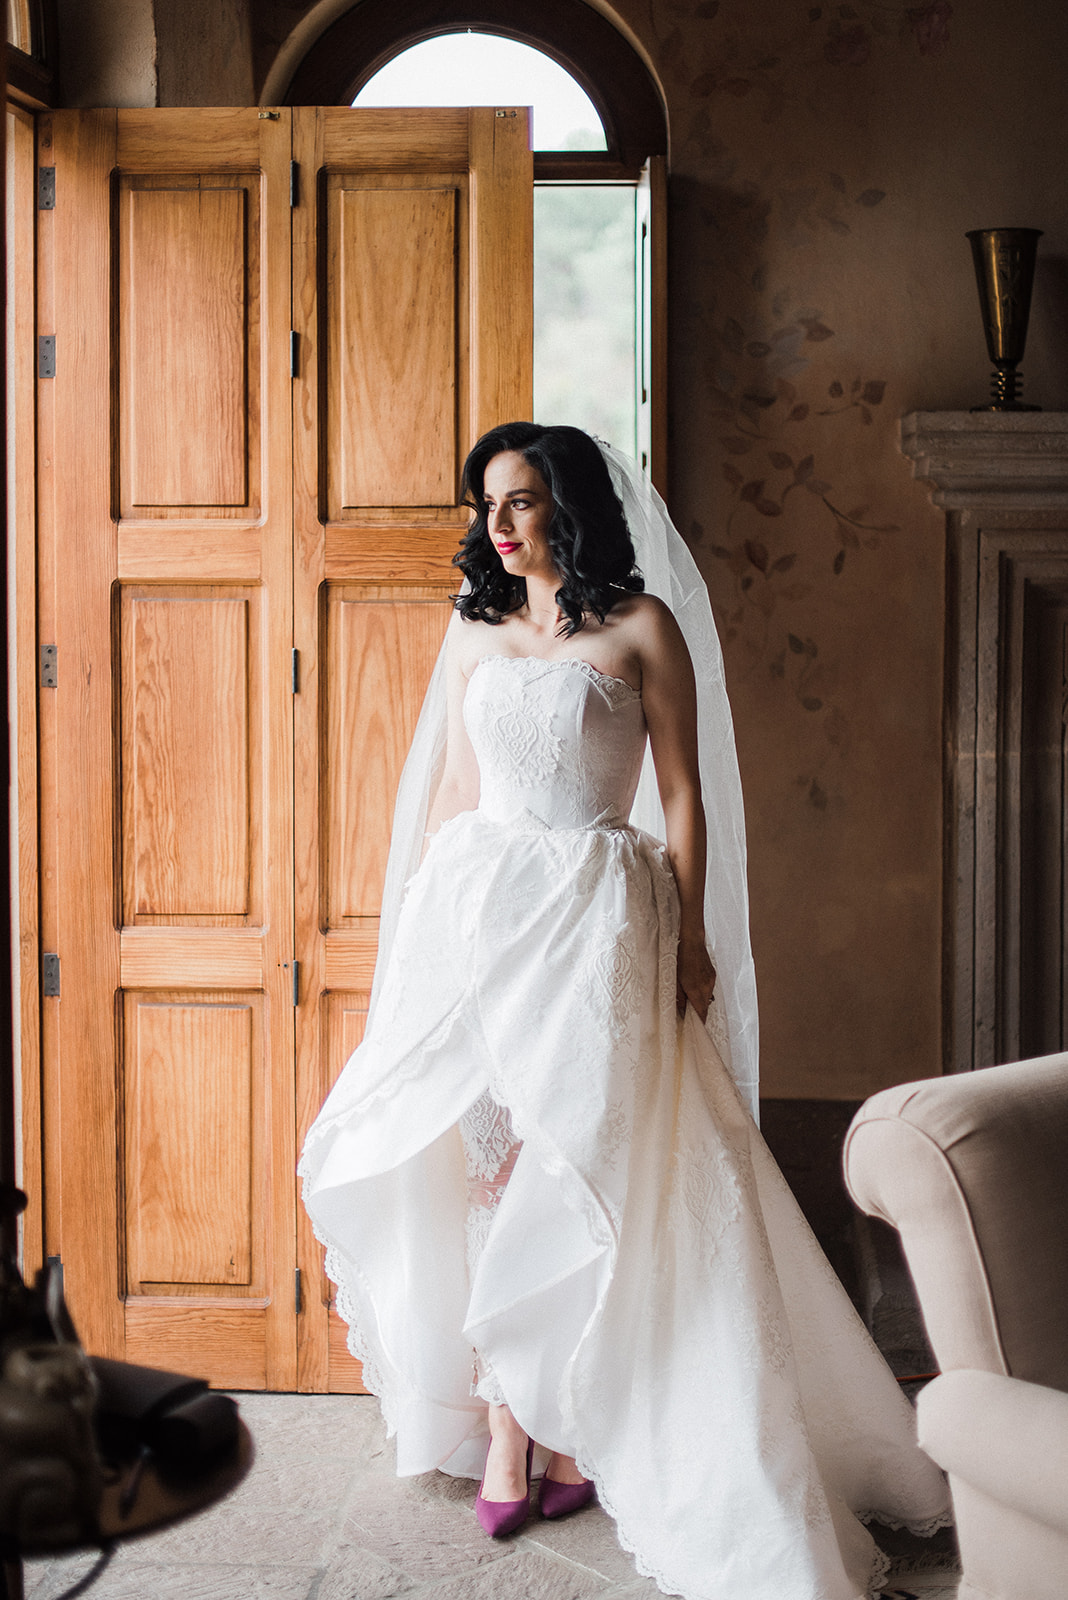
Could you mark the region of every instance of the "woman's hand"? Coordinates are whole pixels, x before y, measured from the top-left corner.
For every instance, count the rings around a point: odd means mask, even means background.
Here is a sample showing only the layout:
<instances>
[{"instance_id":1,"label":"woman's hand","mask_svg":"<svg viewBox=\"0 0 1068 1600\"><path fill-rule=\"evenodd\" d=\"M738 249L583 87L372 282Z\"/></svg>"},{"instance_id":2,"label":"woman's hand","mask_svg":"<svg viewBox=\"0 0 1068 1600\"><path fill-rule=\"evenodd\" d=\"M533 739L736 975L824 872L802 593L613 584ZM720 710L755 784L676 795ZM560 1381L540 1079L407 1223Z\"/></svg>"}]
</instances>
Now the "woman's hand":
<instances>
[{"instance_id":1,"label":"woman's hand","mask_svg":"<svg viewBox=\"0 0 1068 1600\"><path fill-rule=\"evenodd\" d=\"M703 936L684 937L679 940L677 963L677 1007L680 1018L684 1016L687 1001L691 1004L702 1022L706 1021L710 1005L714 996L716 973L708 953Z\"/></svg>"}]
</instances>

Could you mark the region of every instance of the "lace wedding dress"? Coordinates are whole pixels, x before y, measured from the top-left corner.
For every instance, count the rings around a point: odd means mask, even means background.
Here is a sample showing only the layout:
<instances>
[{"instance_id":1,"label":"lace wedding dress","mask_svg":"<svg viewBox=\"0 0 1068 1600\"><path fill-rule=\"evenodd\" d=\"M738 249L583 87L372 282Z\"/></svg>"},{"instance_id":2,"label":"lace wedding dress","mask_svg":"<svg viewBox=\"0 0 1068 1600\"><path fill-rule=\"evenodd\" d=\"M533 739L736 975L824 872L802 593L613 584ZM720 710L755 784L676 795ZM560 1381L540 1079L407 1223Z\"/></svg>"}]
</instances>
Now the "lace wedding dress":
<instances>
[{"instance_id":1,"label":"lace wedding dress","mask_svg":"<svg viewBox=\"0 0 1068 1600\"><path fill-rule=\"evenodd\" d=\"M543 1445L577 1456L641 1571L686 1600L857 1600L881 1574L864 1517L931 1530L945 1519L943 1478L916 1446L911 1412L814 1240L721 1060L722 1017L676 1019L677 892L663 845L627 825L647 739L639 692L581 661L489 656L472 673L463 711L482 775L480 806L442 826L408 888L370 1027L311 1129L303 1156L304 1193L357 1355L397 1437L398 1471L480 1475L486 1447L486 1400L506 1400L523 1427Z\"/></svg>"}]
</instances>

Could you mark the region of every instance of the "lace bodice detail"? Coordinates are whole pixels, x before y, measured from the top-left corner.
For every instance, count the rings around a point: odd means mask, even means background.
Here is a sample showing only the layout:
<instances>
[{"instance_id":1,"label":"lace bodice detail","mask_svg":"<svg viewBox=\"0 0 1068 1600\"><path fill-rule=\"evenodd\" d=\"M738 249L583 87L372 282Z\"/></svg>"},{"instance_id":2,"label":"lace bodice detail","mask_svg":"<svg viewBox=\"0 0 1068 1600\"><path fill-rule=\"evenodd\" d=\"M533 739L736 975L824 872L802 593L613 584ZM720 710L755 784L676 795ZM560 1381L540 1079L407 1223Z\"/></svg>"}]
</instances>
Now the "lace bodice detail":
<instances>
[{"instance_id":1,"label":"lace bodice detail","mask_svg":"<svg viewBox=\"0 0 1068 1600\"><path fill-rule=\"evenodd\" d=\"M583 660L572 658L549 661L540 658L491 655L480 660L470 680L464 704L464 719L479 764L481 783L480 811L496 821L522 824L525 817L552 828L623 825L630 814L644 753L646 730L640 692L622 680L602 673Z\"/></svg>"}]
</instances>

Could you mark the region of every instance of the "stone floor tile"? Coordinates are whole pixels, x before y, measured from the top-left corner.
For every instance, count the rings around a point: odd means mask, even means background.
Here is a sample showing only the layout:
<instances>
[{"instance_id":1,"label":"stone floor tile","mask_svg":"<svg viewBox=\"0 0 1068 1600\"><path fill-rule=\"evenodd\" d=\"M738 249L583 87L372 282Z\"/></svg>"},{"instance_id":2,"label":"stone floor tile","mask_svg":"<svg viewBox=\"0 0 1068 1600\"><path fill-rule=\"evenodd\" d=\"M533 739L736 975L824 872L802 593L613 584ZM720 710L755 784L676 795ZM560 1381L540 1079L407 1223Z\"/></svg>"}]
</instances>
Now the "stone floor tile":
<instances>
[{"instance_id":1,"label":"stone floor tile","mask_svg":"<svg viewBox=\"0 0 1068 1600\"><path fill-rule=\"evenodd\" d=\"M312 1514L301 1512L289 1517L274 1509L252 1508L224 1501L208 1511L175 1524L165 1530L122 1545L116 1556L116 1567L134 1561L169 1565L179 1562L263 1566L304 1564L323 1565L324 1552L333 1547L338 1519L328 1514Z\"/></svg>"},{"instance_id":2,"label":"stone floor tile","mask_svg":"<svg viewBox=\"0 0 1068 1600\"><path fill-rule=\"evenodd\" d=\"M347 1546L342 1557L334 1561L324 1574L316 1595L316 1600L391 1600L391 1597L406 1595L413 1587L413 1581L381 1558L367 1550Z\"/></svg>"},{"instance_id":3,"label":"stone floor tile","mask_svg":"<svg viewBox=\"0 0 1068 1600\"><path fill-rule=\"evenodd\" d=\"M51 1600L72 1586L89 1572L97 1559L98 1552L79 1552L75 1554L53 1558L27 1559L24 1563L24 1590L25 1600Z\"/></svg>"},{"instance_id":4,"label":"stone floor tile","mask_svg":"<svg viewBox=\"0 0 1068 1600\"><path fill-rule=\"evenodd\" d=\"M285 1566L267 1567L221 1564L130 1564L111 1567L89 1591L94 1600L306 1600L320 1570L313 1566Z\"/></svg>"},{"instance_id":5,"label":"stone floor tile","mask_svg":"<svg viewBox=\"0 0 1068 1600\"><path fill-rule=\"evenodd\" d=\"M591 1573L554 1560L528 1549L522 1549L508 1561L445 1581L420 1591L418 1600L476 1600L584 1600L605 1595L606 1587L602 1579Z\"/></svg>"},{"instance_id":6,"label":"stone floor tile","mask_svg":"<svg viewBox=\"0 0 1068 1600\"><path fill-rule=\"evenodd\" d=\"M227 1499L225 1505L255 1508L279 1508L290 1514L327 1512L339 1508L351 1492L353 1484L363 1471L363 1464L349 1457L328 1457L318 1460L289 1460L281 1450L258 1457L247 1477Z\"/></svg>"},{"instance_id":7,"label":"stone floor tile","mask_svg":"<svg viewBox=\"0 0 1068 1600\"><path fill-rule=\"evenodd\" d=\"M617 1583L633 1580L635 1573L633 1560L619 1545L614 1524L604 1511L595 1505L558 1520L534 1519L524 1531L529 1542L591 1569L605 1578Z\"/></svg>"},{"instance_id":8,"label":"stone floor tile","mask_svg":"<svg viewBox=\"0 0 1068 1600\"><path fill-rule=\"evenodd\" d=\"M342 1562L347 1545L368 1550L422 1584L488 1563L497 1564L513 1554L512 1542L488 1539L468 1508L430 1497L400 1480L366 1479L357 1484L333 1561Z\"/></svg>"},{"instance_id":9,"label":"stone floor tile","mask_svg":"<svg viewBox=\"0 0 1068 1600\"><path fill-rule=\"evenodd\" d=\"M259 1455L281 1447L289 1460L346 1456L360 1460L388 1449L392 1471L392 1445L387 1445L379 1407L372 1397L335 1395L284 1395L234 1392L233 1398L237 1401L242 1418L251 1431Z\"/></svg>"},{"instance_id":10,"label":"stone floor tile","mask_svg":"<svg viewBox=\"0 0 1068 1600\"><path fill-rule=\"evenodd\" d=\"M472 1507L479 1485L477 1480L453 1476L437 1471L431 1471L405 1480L413 1489L429 1498Z\"/></svg>"}]
</instances>

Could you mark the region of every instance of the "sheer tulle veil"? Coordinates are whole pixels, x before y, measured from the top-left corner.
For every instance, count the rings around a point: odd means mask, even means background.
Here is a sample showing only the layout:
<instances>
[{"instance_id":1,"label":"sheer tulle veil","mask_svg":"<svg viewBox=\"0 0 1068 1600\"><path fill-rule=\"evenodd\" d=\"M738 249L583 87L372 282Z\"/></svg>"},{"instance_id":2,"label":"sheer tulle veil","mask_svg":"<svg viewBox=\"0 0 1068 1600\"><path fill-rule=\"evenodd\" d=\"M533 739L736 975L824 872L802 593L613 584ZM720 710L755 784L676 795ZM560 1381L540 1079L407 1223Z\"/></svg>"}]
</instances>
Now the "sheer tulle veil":
<instances>
[{"instance_id":1,"label":"sheer tulle veil","mask_svg":"<svg viewBox=\"0 0 1068 1600\"><path fill-rule=\"evenodd\" d=\"M718 977L710 1028L745 1101L757 1116L758 1038L756 987L749 933L744 812L731 713L726 688L722 653L705 584L688 548L671 521L663 500L634 462L617 449L598 441L623 508L647 590L668 603L684 634L697 678L700 767L708 836L705 906L706 930ZM430 682L398 790L383 898L378 960L371 1004L373 1010L387 963L405 887L418 866L422 852L427 811L441 771L446 740L446 696L443 645ZM648 752L630 823L662 840L664 825L651 758Z\"/></svg>"}]
</instances>

